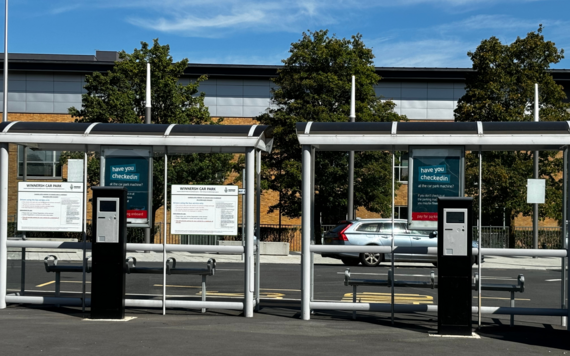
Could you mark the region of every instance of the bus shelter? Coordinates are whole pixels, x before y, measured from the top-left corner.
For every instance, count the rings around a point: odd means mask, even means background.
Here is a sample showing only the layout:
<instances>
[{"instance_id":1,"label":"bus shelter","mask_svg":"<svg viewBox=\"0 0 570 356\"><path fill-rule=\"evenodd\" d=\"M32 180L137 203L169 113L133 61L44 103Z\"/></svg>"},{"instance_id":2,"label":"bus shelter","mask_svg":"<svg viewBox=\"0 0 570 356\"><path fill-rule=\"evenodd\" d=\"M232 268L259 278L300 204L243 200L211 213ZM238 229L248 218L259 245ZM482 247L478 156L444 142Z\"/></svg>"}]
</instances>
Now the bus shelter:
<instances>
[{"instance_id":1,"label":"bus shelter","mask_svg":"<svg viewBox=\"0 0 570 356\"><path fill-rule=\"evenodd\" d=\"M205 125L155 124L151 125L133 124L17 122L0 123L0 309L5 309L7 303L49 304L85 306L91 301L85 296L85 251L91 248L91 244L86 242L87 164L88 152L100 152L102 146L139 147L152 147L154 156L163 156L165 161L164 174L164 221L167 222L167 164L169 155L180 155L196 153L245 153L246 172L245 213L245 233L243 246L179 245L166 243L166 223L164 230L163 244L127 244L127 251L159 251L163 254L162 285L162 300L138 298L125 300L125 306L160 308L180 308L203 309L201 308L243 310L245 317L252 317L254 306L259 297L259 283L254 283L254 244L255 226L254 222L255 172L255 162L260 165L261 152L270 152L272 147L272 128L264 125ZM8 147L10 143L41 150L74 151L84 152L83 242L74 242L9 240L8 231L8 166L9 154ZM166 260L168 251L184 251L198 253L238 253L244 255L244 296L242 302L229 302L177 300L166 300ZM83 249L83 294L81 298L29 296L13 293L7 294L7 252L9 248ZM257 268L259 269L259 249L257 249ZM259 227L259 211L257 221Z\"/></svg>"},{"instance_id":2,"label":"bus shelter","mask_svg":"<svg viewBox=\"0 0 570 356\"><path fill-rule=\"evenodd\" d=\"M438 148L463 146L465 151L479 152L479 207L481 207L482 186L481 181L482 151L564 151L564 163L563 218L568 222L570 206L568 196L568 167L570 160L568 149L570 142L570 122L557 122L489 122L413 123L409 122L347 123L308 122L298 123L296 128L299 142L302 148L302 319L310 320L311 310L325 310L376 311L391 312L393 322L394 312L437 312L437 305L394 305L394 277L391 286L391 303L355 303L314 301L313 296L314 283L312 253L371 253L398 254L398 246L394 246L394 228L392 232L391 246L347 246L315 245L313 228L314 212L314 166L316 151L387 151L392 153L392 168L395 159L394 151L408 151L410 146L425 146ZM504 249L482 248L473 249L473 256L477 255L480 262L482 256L514 256L561 257L561 308L532 308L486 307L481 305L481 290L479 282L478 306L473 307L473 313L477 313L480 326L482 314L492 314L561 316L564 323L570 312L567 302L568 288L567 265L569 250L567 241L562 249ZM420 249L412 253L437 254L437 248ZM392 224L394 224L394 174L392 174ZM562 236L567 236L567 224L562 224ZM478 230L480 235L481 209L479 209ZM477 271L481 277L481 262ZM394 268L394 258L392 258L392 271Z\"/></svg>"}]
</instances>

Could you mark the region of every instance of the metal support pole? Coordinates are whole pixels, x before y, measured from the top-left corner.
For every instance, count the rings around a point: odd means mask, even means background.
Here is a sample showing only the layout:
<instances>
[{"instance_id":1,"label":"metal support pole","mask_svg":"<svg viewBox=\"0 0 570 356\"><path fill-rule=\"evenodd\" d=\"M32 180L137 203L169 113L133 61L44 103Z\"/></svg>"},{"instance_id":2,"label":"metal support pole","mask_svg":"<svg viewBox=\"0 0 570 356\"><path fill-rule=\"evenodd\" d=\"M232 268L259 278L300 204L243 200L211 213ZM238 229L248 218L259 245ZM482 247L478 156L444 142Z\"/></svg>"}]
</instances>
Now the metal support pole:
<instances>
[{"instance_id":1,"label":"metal support pole","mask_svg":"<svg viewBox=\"0 0 570 356\"><path fill-rule=\"evenodd\" d=\"M253 302L254 280L253 276L254 272L253 253L254 219L254 202L255 190L254 186L255 164L255 148L246 148L246 191L245 198L246 202L245 219L246 228L245 231L245 269L244 273L245 277L244 294L244 317L253 317Z\"/></svg>"},{"instance_id":2,"label":"metal support pole","mask_svg":"<svg viewBox=\"0 0 570 356\"><path fill-rule=\"evenodd\" d=\"M513 308L515 307L515 292L513 291L511 291L510 307ZM514 314L511 314L510 319L510 327L513 327L514 325ZM481 284L480 282L479 284Z\"/></svg>"},{"instance_id":3,"label":"metal support pole","mask_svg":"<svg viewBox=\"0 0 570 356\"><path fill-rule=\"evenodd\" d=\"M261 206L261 178L260 174L261 170L261 151L256 149L256 208L255 212L256 218L256 241L255 262L255 296L256 304L255 308L258 312L260 309L260 253L261 231L261 218L260 214Z\"/></svg>"},{"instance_id":4,"label":"metal support pole","mask_svg":"<svg viewBox=\"0 0 570 356\"><path fill-rule=\"evenodd\" d=\"M533 207L533 236L534 240L533 249L539 249L538 242L538 225L539 205L535 203ZM538 84L535 84L535 90L534 113L534 121L539 123L539 99ZM534 178L539 180L539 151L534 151Z\"/></svg>"},{"instance_id":5,"label":"metal support pole","mask_svg":"<svg viewBox=\"0 0 570 356\"><path fill-rule=\"evenodd\" d=\"M204 303L206 300L206 293L207 295L206 286L206 275L202 275L202 294L201 299ZM206 311L206 308L202 308L201 311L203 313L207 312Z\"/></svg>"},{"instance_id":6,"label":"metal support pole","mask_svg":"<svg viewBox=\"0 0 570 356\"><path fill-rule=\"evenodd\" d=\"M567 222L568 208L567 204L568 196L568 184L569 180L568 173L568 147L565 147L563 151L563 200L562 207L563 205L562 220L562 232L561 239L563 248L567 248L566 243L566 236L568 236L568 226ZM566 309L568 305L566 301L567 296L566 293L567 276L568 278L567 265L568 257L563 257L561 260L561 308ZM563 316L561 319L561 325L566 326L568 321L567 317Z\"/></svg>"},{"instance_id":7,"label":"metal support pole","mask_svg":"<svg viewBox=\"0 0 570 356\"><path fill-rule=\"evenodd\" d=\"M168 188L168 172L167 168L168 158L167 149L165 146L164 161L164 204L163 237L163 306L163 315L165 315L166 305L166 250L167 228L167 207L168 197L167 195L168 191L167 186Z\"/></svg>"},{"instance_id":8,"label":"metal support pole","mask_svg":"<svg viewBox=\"0 0 570 356\"><path fill-rule=\"evenodd\" d=\"M5 22L4 45L4 64L3 70L4 82L4 89L3 94L4 92L3 103L3 122L8 122L8 7L9 1L5 0Z\"/></svg>"},{"instance_id":9,"label":"metal support pole","mask_svg":"<svg viewBox=\"0 0 570 356\"><path fill-rule=\"evenodd\" d=\"M348 194L348 208L347 206L348 212L348 220L353 220L354 218L354 201L353 203L354 195L354 151L349 151L349 171Z\"/></svg>"},{"instance_id":10,"label":"metal support pole","mask_svg":"<svg viewBox=\"0 0 570 356\"><path fill-rule=\"evenodd\" d=\"M151 70L150 63L147 63L146 91L145 112L145 124L151 124ZM144 229L145 239L145 244L150 244L150 238L152 226L152 221L150 215L151 209L149 206L148 210L148 214L147 218L150 226ZM152 157L148 160L151 167L153 166ZM146 253L150 253L152 251L145 251Z\"/></svg>"},{"instance_id":11,"label":"metal support pole","mask_svg":"<svg viewBox=\"0 0 570 356\"><path fill-rule=\"evenodd\" d=\"M8 162L9 156L7 143L0 144L0 309L6 309L7 278L7 248L8 204ZM3 117L3 122L8 122L8 32L8 0L5 0L5 22L4 45L4 67L3 74L4 78Z\"/></svg>"},{"instance_id":12,"label":"metal support pole","mask_svg":"<svg viewBox=\"0 0 570 356\"><path fill-rule=\"evenodd\" d=\"M306 145L302 147L302 280L302 305L301 312L303 320L310 320L310 251L311 225L310 219L311 205L310 193L311 183L311 176L310 178L311 169L312 151L311 146Z\"/></svg>"},{"instance_id":13,"label":"metal support pole","mask_svg":"<svg viewBox=\"0 0 570 356\"><path fill-rule=\"evenodd\" d=\"M244 247L244 252L242 255L242 261L244 260L245 252L245 211L246 197L244 193L242 196L242 226L241 230L242 234L242 247ZM246 190L246 169L242 169L242 188Z\"/></svg>"},{"instance_id":14,"label":"metal support pole","mask_svg":"<svg viewBox=\"0 0 570 356\"><path fill-rule=\"evenodd\" d=\"M482 327L481 326L481 317L482 313L481 311L482 297L481 293L482 275L482 256L481 251L482 239L481 230L482 208L482 154L481 147L479 147L479 170L478 195L479 205L478 220L477 225L479 241L478 242L478 257L477 255L478 263L477 267L479 279L478 286L478 328Z\"/></svg>"},{"instance_id":15,"label":"metal support pole","mask_svg":"<svg viewBox=\"0 0 570 356\"><path fill-rule=\"evenodd\" d=\"M570 284L568 280L569 276L567 269L569 267L570 251L570 243L568 243L567 236L562 236L565 241L567 253L566 264L565 268L563 268L563 271L566 271L566 278L562 279L565 281L566 297L567 298L566 303L567 316L566 323L567 330L570 331ZM570 169L570 156L567 152L568 148L566 148L566 157L565 161L567 170L564 173L566 178L565 183L567 193L570 188L570 177L568 177L568 169ZM568 194L567 194L566 201L563 203L566 204L566 214L563 219L566 223L569 219L570 212L570 199L568 198Z\"/></svg>"},{"instance_id":16,"label":"metal support pole","mask_svg":"<svg viewBox=\"0 0 570 356\"><path fill-rule=\"evenodd\" d=\"M60 288L61 278L59 270L57 273L56 271L55 289L55 295L57 298L60 294Z\"/></svg>"},{"instance_id":17,"label":"metal support pole","mask_svg":"<svg viewBox=\"0 0 570 356\"><path fill-rule=\"evenodd\" d=\"M7 143L2 143L0 146L0 309L6 308L7 275L7 259L8 209L8 164L9 156Z\"/></svg>"},{"instance_id":18,"label":"metal support pole","mask_svg":"<svg viewBox=\"0 0 570 356\"><path fill-rule=\"evenodd\" d=\"M311 245L314 245L316 237L315 234L315 215L314 211L315 197L315 176L316 148L311 146L311 155L313 158L311 161L311 189L310 193L311 201L311 213L310 217L311 231ZM310 254L311 276L311 301L315 300L314 299L314 287L315 283L314 276L314 254L312 251Z\"/></svg>"},{"instance_id":19,"label":"metal support pole","mask_svg":"<svg viewBox=\"0 0 570 356\"><path fill-rule=\"evenodd\" d=\"M392 272L391 285L391 324L394 325L394 309L395 297L394 290L395 268L395 260L394 251L395 247L394 234L395 224L394 220L395 208L394 204L395 200L395 179L394 170L395 156L394 147L392 147L392 186L391 219L392 226L391 233L391 268Z\"/></svg>"},{"instance_id":20,"label":"metal support pole","mask_svg":"<svg viewBox=\"0 0 570 356\"><path fill-rule=\"evenodd\" d=\"M21 295L23 296L25 292L26 269L26 248L22 248L21 251ZM24 153L23 162L23 182L27 182L27 146L23 146L23 155ZM26 233L24 230L23 235L23 240L26 240Z\"/></svg>"},{"instance_id":21,"label":"metal support pole","mask_svg":"<svg viewBox=\"0 0 570 356\"><path fill-rule=\"evenodd\" d=\"M85 311L86 287L86 271L87 267L86 248L86 238L87 220L86 216L87 212L87 193L88 189L87 182L87 148L86 146L84 151L83 182L83 231L82 235L83 249L82 277L82 313L86 312Z\"/></svg>"},{"instance_id":22,"label":"metal support pole","mask_svg":"<svg viewBox=\"0 0 570 356\"><path fill-rule=\"evenodd\" d=\"M347 205L348 213L348 220L353 220L354 218L354 164L354 151L349 151L349 171L348 194L348 207ZM355 122L355 76L352 76L351 97L350 118L350 122Z\"/></svg>"}]
</instances>

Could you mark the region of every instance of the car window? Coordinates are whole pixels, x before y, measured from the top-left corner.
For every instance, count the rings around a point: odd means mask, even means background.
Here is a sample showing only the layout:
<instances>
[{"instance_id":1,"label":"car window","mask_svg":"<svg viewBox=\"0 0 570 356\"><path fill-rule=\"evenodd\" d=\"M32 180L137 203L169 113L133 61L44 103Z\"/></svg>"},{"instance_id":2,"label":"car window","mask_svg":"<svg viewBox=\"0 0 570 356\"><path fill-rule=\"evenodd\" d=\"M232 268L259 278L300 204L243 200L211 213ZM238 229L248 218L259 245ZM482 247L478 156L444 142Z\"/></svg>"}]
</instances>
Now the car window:
<instances>
[{"instance_id":1,"label":"car window","mask_svg":"<svg viewBox=\"0 0 570 356\"><path fill-rule=\"evenodd\" d=\"M380 227L379 232L382 233L387 234L391 234L392 232L392 225L391 221L386 223L379 223ZM405 232L406 228L406 224L404 223L394 223L395 230L394 233L397 234Z\"/></svg>"},{"instance_id":2,"label":"car window","mask_svg":"<svg viewBox=\"0 0 570 356\"><path fill-rule=\"evenodd\" d=\"M409 230L409 233L412 235L429 235L429 231L425 230Z\"/></svg>"},{"instance_id":3,"label":"car window","mask_svg":"<svg viewBox=\"0 0 570 356\"><path fill-rule=\"evenodd\" d=\"M376 232L378 229L378 224L376 223L372 224L363 224L358 227L356 231L371 232Z\"/></svg>"},{"instance_id":4,"label":"car window","mask_svg":"<svg viewBox=\"0 0 570 356\"><path fill-rule=\"evenodd\" d=\"M330 232L337 233L343 230L343 229L349 225L349 223L342 223L333 228Z\"/></svg>"}]
</instances>

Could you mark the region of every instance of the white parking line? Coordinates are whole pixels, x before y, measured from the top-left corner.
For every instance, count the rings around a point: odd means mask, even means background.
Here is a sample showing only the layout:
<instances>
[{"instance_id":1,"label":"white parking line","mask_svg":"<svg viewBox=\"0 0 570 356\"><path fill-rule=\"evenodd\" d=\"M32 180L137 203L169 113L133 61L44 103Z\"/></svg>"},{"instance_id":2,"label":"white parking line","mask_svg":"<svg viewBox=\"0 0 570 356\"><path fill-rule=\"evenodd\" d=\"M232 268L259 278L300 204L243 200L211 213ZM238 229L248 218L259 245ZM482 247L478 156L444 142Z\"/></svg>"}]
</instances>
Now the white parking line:
<instances>
[{"instance_id":1,"label":"white parking line","mask_svg":"<svg viewBox=\"0 0 570 356\"><path fill-rule=\"evenodd\" d=\"M544 281L548 282L554 282L561 281L561 279L548 279Z\"/></svg>"}]
</instances>

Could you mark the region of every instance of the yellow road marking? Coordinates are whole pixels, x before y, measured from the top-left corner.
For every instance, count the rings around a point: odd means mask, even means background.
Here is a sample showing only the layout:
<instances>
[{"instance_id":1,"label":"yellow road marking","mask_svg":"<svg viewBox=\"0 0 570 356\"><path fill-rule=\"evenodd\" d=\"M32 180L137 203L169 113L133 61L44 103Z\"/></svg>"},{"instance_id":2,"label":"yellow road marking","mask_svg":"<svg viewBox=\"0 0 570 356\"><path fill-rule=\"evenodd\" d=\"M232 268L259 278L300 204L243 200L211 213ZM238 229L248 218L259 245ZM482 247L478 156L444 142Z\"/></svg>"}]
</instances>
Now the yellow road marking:
<instances>
[{"instance_id":1,"label":"yellow road marking","mask_svg":"<svg viewBox=\"0 0 570 356\"><path fill-rule=\"evenodd\" d=\"M433 298L432 296L416 294L394 294L394 304L433 304ZM378 303L391 303L391 293L376 293L364 292L362 293L357 293L356 298L357 302ZM344 302L353 302L353 293L345 293L341 301Z\"/></svg>"},{"instance_id":2,"label":"yellow road marking","mask_svg":"<svg viewBox=\"0 0 570 356\"><path fill-rule=\"evenodd\" d=\"M42 284L38 285L35 286L38 287L42 287L52 284L56 283L55 282L55 280Z\"/></svg>"},{"instance_id":3,"label":"yellow road marking","mask_svg":"<svg viewBox=\"0 0 570 356\"><path fill-rule=\"evenodd\" d=\"M489 299L506 300L511 300L511 298L493 297L483 297L483 296L480 298L485 299ZM515 298L516 301L530 301L530 299ZM476 299L479 297L475 296L472 298Z\"/></svg>"},{"instance_id":4,"label":"yellow road marking","mask_svg":"<svg viewBox=\"0 0 570 356\"><path fill-rule=\"evenodd\" d=\"M36 287L43 287L52 284L56 283L55 282L55 280L49 282L43 283L45 284L36 285ZM60 283L84 283L81 281L60 281ZM87 284L89 284L92 282L86 281Z\"/></svg>"},{"instance_id":5,"label":"yellow road marking","mask_svg":"<svg viewBox=\"0 0 570 356\"><path fill-rule=\"evenodd\" d=\"M282 291L292 291L299 292L302 290L292 289L281 289L265 288L260 288L260 290L265 290Z\"/></svg>"}]
</instances>

